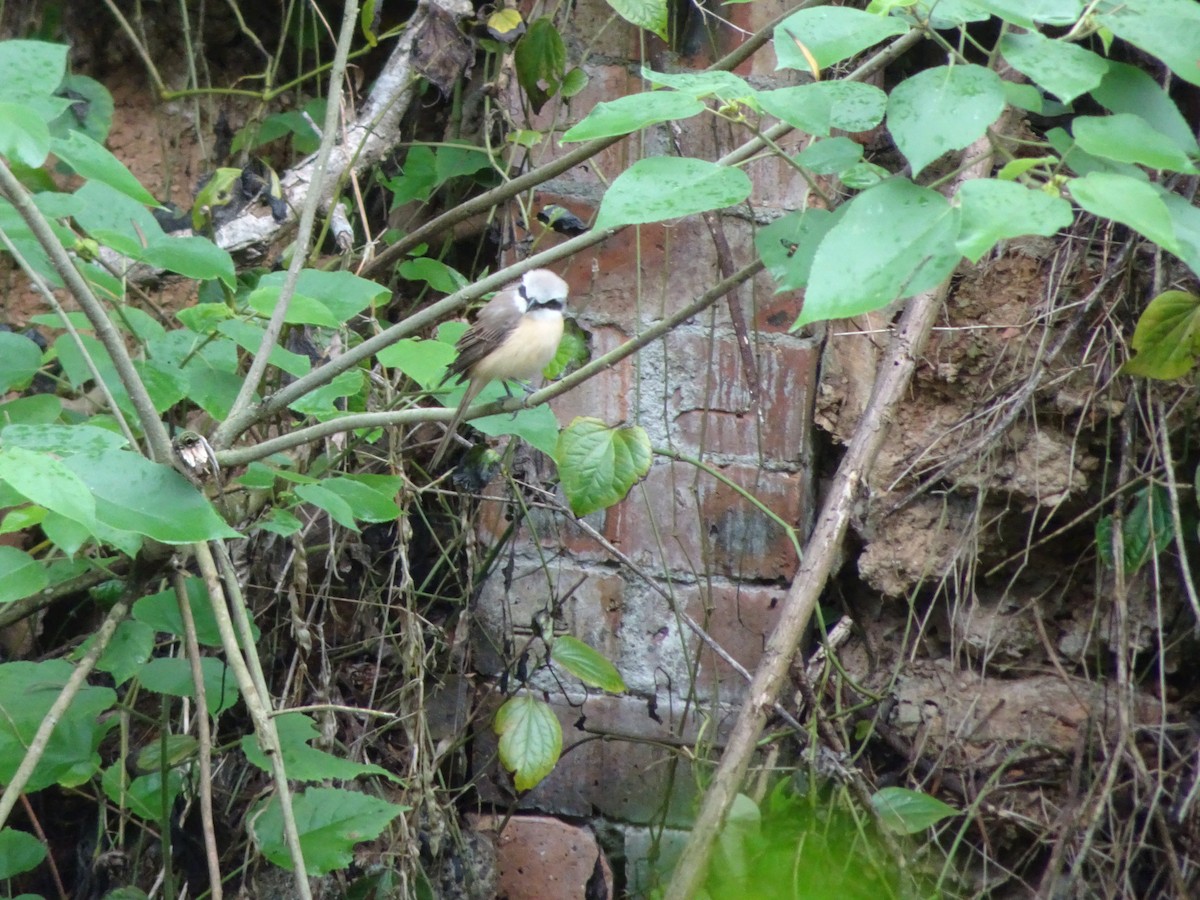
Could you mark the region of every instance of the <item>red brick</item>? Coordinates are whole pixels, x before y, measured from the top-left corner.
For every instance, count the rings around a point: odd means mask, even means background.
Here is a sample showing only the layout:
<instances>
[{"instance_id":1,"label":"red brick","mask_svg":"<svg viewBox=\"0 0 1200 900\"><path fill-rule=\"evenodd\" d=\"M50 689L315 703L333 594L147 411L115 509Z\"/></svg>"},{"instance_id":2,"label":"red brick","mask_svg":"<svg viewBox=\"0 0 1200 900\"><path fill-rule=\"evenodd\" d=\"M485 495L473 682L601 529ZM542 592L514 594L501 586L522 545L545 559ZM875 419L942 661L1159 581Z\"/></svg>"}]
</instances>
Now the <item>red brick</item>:
<instances>
[{"instance_id":1,"label":"red brick","mask_svg":"<svg viewBox=\"0 0 1200 900\"><path fill-rule=\"evenodd\" d=\"M677 591L681 604L717 644L752 674L759 664L767 639L777 623L780 605L785 593L783 588L742 585L713 585L707 590L696 587L680 587ZM697 637L692 637L693 652L698 653L699 665L697 684L700 694L728 701L745 694L747 685L746 680Z\"/></svg>"},{"instance_id":2,"label":"red brick","mask_svg":"<svg viewBox=\"0 0 1200 900\"><path fill-rule=\"evenodd\" d=\"M638 564L655 573L669 572L690 575L698 572L750 580L789 580L797 565L796 554L785 532L733 489L684 462L655 465L644 482L626 500L609 510L605 524L605 536ZM722 474L743 487L790 525L802 525L809 515L808 479L804 474L767 471L754 466L732 465L721 467Z\"/></svg>"},{"instance_id":3,"label":"red brick","mask_svg":"<svg viewBox=\"0 0 1200 900\"><path fill-rule=\"evenodd\" d=\"M561 425L565 426L578 416L596 417L608 423L617 423L631 419L630 399L634 396L635 361L633 357L628 357L602 372L552 401L552 407ZM593 360L615 349L629 339L624 332L606 326L593 327L589 322L590 310L586 309L579 312L578 321L591 335Z\"/></svg>"},{"instance_id":4,"label":"red brick","mask_svg":"<svg viewBox=\"0 0 1200 900\"><path fill-rule=\"evenodd\" d=\"M612 896L613 880L611 868L590 828L573 825L553 817L531 816L470 815L472 827L494 836L497 854L498 878L495 895L506 900L581 900L598 860L606 889L604 893L594 895L599 900Z\"/></svg>"},{"instance_id":5,"label":"red brick","mask_svg":"<svg viewBox=\"0 0 1200 900\"><path fill-rule=\"evenodd\" d=\"M760 455L774 462L807 462L812 459L808 442L819 352L809 344L783 336L751 347L757 366L761 409L766 413L758 424L737 342L732 335L718 337L692 332L677 332L667 337L667 358L700 361L698 377L674 379L674 389L668 401L667 412L675 439L684 447L704 447L706 453L756 458Z\"/></svg>"}]
</instances>

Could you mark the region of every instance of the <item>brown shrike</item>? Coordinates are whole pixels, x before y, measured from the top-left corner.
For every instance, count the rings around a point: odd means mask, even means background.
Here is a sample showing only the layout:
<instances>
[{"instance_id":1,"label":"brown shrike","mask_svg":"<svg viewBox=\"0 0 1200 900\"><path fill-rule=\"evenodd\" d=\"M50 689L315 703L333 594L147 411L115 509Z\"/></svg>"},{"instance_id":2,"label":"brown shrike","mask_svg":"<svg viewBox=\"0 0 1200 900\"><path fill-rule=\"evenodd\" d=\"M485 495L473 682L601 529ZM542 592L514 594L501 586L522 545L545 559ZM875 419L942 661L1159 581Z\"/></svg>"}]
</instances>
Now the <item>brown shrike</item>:
<instances>
[{"instance_id":1,"label":"brown shrike","mask_svg":"<svg viewBox=\"0 0 1200 900\"><path fill-rule=\"evenodd\" d=\"M431 459L430 467L436 467L445 453L469 406L483 388L493 380L530 379L541 373L554 356L562 336L564 323L563 312L569 288L562 278L545 269L536 269L525 273L520 281L501 290L480 310L476 320L456 343L457 356L448 369L446 379L456 376L458 381L469 380L466 391Z\"/></svg>"}]
</instances>

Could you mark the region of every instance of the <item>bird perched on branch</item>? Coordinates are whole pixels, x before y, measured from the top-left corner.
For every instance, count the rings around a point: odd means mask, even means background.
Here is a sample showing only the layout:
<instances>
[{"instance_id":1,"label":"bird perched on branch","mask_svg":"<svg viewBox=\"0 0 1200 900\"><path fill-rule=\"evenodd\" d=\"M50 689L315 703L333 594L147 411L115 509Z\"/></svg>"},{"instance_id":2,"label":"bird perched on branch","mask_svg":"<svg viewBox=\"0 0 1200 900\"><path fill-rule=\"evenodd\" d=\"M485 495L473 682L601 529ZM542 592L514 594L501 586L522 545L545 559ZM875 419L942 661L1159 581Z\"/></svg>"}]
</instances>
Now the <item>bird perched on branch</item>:
<instances>
[{"instance_id":1,"label":"bird perched on branch","mask_svg":"<svg viewBox=\"0 0 1200 900\"><path fill-rule=\"evenodd\" d=\"M467 389L431 459L430 467L436 467L445 453L469 406L487 384L494 380L527 380L539 374L554 357L563 333L564 319L563 314L569 286L562 278L546 269L536 269L525 273L520 281L501 290L480 311L476 320L456 343L457 356L448 369L446 379L456 376L458 381L469 380Z\"/></svg>"}]
</instances>

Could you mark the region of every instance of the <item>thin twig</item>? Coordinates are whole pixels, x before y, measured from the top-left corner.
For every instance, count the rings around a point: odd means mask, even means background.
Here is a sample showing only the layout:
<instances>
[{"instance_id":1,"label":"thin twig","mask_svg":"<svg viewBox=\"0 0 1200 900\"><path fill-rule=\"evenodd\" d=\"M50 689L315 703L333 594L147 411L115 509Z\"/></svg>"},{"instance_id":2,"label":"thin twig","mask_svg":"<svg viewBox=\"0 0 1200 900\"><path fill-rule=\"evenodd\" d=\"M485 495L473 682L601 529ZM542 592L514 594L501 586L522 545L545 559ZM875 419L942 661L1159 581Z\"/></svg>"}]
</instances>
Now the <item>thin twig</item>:
<instances>
[{"instance_id":1,"label":"thin twig","mask_svg":"<svg viewBox=\"0 0 1200 900\"><path fill-rule=\"evenodd\" d=\"M239 646L222 581L209 545L201 542L193 546L197 563L206 586L228 665L232 670L240 692L251 718L260 748L270 762L273 782L282 817L284 837L292 864L295 889L300 900L313 900L294 814L291 795L275 722L269 714L269 697L261 693ZM218 543L218 551L224 546Z\"/></svg>"},{"instance_id":2,"label":"thin twig","mask_svg":"<svg viewBox=\"0 0 1200 900\"><path fill-rule=\"evenodd\" d=\"M1184 542L1185 538L1178 487L1176 482L1165 408L1163 403L1160 399L1156 405L1158 416L1158 427L1164 463L1166 488L1169 496L1173 527L1173 535L1179 557L1180 570L1188 599L1194 613L1193 634L1200 634L1200 601L1188 562L1187 549Z\"/></svg>"},{"instance_id":3,"label":"thin twig","mask_svg":"<svg viewBox=\"0 0 1200 900\"><path fill-rule=\"evenodd\" d=\"M185 644L195 692L195 714L197 727L200 807L204 841L210 881L210 897L214 900L222 900L223 890L212 805L212 743L205 684L195 623L187 590L187 581L181 569L176 569L172 577L173 586L184 629Z\"/></svg>"},{"instance_id":4,"label":"thin twig","mask_svg":"<svg viewBox=\"0 0 1200 900\"><path fill-rule=\"evenodd\" d=\"M262 380L270 360L271 351L277 343L302 270L307 262L317 211L322 202L328 163L341 130L338 125L342 110L341 97L350 45L355 33L358 0L346 0L330 78L323 134L314 167L314 177L310 184L301 210L291 263L288 269L272 316L264 330L262 340L231 409L230 417L236 416L249 405Z\"/></svg>"}]
</instances>

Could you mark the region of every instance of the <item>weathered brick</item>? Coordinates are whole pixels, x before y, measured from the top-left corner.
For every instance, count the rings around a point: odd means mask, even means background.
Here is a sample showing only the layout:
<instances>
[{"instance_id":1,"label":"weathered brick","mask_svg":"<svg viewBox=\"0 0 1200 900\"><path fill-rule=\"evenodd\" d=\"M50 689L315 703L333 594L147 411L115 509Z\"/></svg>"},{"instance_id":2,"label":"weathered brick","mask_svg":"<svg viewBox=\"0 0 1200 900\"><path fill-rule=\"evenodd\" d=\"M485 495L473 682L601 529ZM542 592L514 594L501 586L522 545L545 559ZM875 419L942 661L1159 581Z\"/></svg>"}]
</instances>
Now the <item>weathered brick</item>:
<instances>
[{"instance_id":1,"label":"weathered brick","mask_svg":"<svg viewBox=\"0 0 1200 900\"><path fill-rule=\"evenodd\" d=\"M668 572L691 575L701 572L750 580L789 579L796 568L796 554L785 531L728 486L688 464L670 462L654 466L644 482L626 500L607 511L605 537L652 573ZM802 473L774 472L743 464L720 467L724 475L750 492L784 521L797 526L809 517L808 477Z\"/></svg>"},{"instance_id":2,"label":"weathered brick","mask_svg":"<svg viewBox=\"0 0 1200 900\"><path fill-rule=\"evenodd\" d=\"M612 896L613 880L612 871L591 829L546 816L511 816L471 814L468 818L473 828L492 835L496 846L498 874L495 896L513 900L580 900L596 866L600 866L606 891L593 895L598 900Z\"/></svg>"},{"instance_id":3,"label":"weathered brick","mask_svg":"<svg viewBox=\"0 0 1200 900\"><path fill-rule=\"evenodd\" d=\"M692 819L696 782L684 755L672 747L690 747L699 738L698 721L694 715L683 722L669 704L660 704L655 714L663 721L659 723L650 716L646 700L638 698L598 696L587 699L581 707L568 705L551 696L551 704L563 728L563 755L554 770L539 784L520 798L517 809L536 809L557 815L580 816L600 815L620 821L646 824L665 820L668 825L681 826ZM496 761L497 739L491 729L481 729L477 734L473 750L481 801L506 805L514 800L510 774L500 772ZM716 727L708 725L705 740L721 742L727 735L734 713L726 707ZM503 698L489 697L480 712L489 723Z\"/></svg>"},{"instance_id":4,"label":"weathered brick","mask_svg":"<svg viewBox=\"0 0 1200 900\"><path fill-rule=\"evenodd\" d=\"M680 599L690 614L717 644L752 674L758 665L767 640L778 620L780 603L785 593L783 588L728 584L712 584L707 588L687 586L677 588ZM693 652L699 654L697 689L701 695L729 701L745 695L747 684L743 677L696 637L692 637Z\"/></svg>"},{"instance_id":5,"label":"weathered brick","mask_svg":"<svg viewBox=\"0 0 1200 900\"><path fill-rule=\"evenodd\" d=\"M736 340L730 333L714 337L694 331L680 331L668 336L668 358L703 362L700 377L673 379L673 389L666 410L674 438L684 447L703 447L706 453L756 458L760 455L775 462L806 462L812 458L808 440L819 353L807 341L786 337L760 341L751 348L758 367L758 384L763 419L758 423Z\"/></svg>"},{"instance_id":6,"label":"weathered brick","mask_svg":"<svg viewBox=\"0 0 1200 900\"><path fill-rule=\"evenodd\" d=\"M483 588L479 599L474 636L476 669L487 674L498 674L505 664L499 652L507 639L518 649L527 644L533 632L531 627L535 614L554 607L556 633L570 634L616 662L620 652L618 638L624 601L624 580L615 574L551 563L548 574L536 557L519 561L507 588L502 577L493 577ZM550 679L545 685L551 689L556 683ZM534 650L541 652L540 643Z\"/></svg>"}]
</instances>

